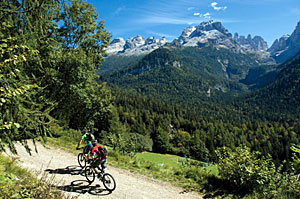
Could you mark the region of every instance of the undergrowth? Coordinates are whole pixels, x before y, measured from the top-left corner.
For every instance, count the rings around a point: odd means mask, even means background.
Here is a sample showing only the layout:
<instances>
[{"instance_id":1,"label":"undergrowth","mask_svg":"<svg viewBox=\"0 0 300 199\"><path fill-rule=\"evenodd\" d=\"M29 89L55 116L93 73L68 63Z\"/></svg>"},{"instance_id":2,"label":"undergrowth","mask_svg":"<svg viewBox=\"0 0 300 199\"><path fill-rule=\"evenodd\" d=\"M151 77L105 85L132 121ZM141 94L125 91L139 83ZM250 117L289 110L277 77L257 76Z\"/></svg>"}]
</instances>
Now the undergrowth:
<instances>
[{"instance_id":1,"label":"undergrowth","mask_svg":"<svg viewBox=\"0 0 300 199\"><path fill-rule=\"evenodd\" d=\"M270 174L269 179L277 183L272 183L267 191L254 190L245 194L235 193L235 188L231 182L223 178L219 172L217 165L214 165L206 167L191 161L183 161L179 164L169 163L171 164L157 164L165 156L161 154L159 158L153 154L148 154L147 158L143 158L141 154L131 153L124 154L113 150L108 146L109 155L108 156L108 166L112 166L129 170L133 172L145 175L155 179L166 181L176 186L182 187L188 190L196 191L204 194L204 198L264 198L275 198L279 199L294 198L299 198L299 183L292 180L288 174L286 178L278 172L275 176ZM65 130L64 132L60 132L60 135L55 138L48 138L48 143L72 152L76 155L81 151L74 150L80 137L80 131ZM235 169L232 169L233 174L240 172L239 167Z\"/></svg>"},{"instance_id":2,"label":"undergrowth","mask_svg":"<svg viewBox=\"0 0 300 199\"><path fill-rule=\"evenodd\" d=\"M0 154L0 198L3 199L25 198L36 199L58 199L56 198L69 199L76 197L69 197L64 195L61 191L57 190L53 183L54 179L44 174L42 176L39 180L32 174L26 170L21 168L16 165L17 158L10 159Z\"/></svg>"},{"instance_id":3,"label":"undergrowth","mask_svg":"<svg viewBox=\"0 0 300 199\"><path fill-rule=\"evenodd\" d=\"M176 186L185 188L187 190L197 191L199 192L202 188L202 184L205 180L206 176L216 174L216 170L215 167L210 167L214 169L205 169L200 165L191 165L188 160L184 163L180 163L178 167L171 164L159 164L150 160L146 160L136 155L136 153L123 154L117 151L114 151L111 147L107 146L108 150L108 167L112 166L128 170L132 172L141 174L152 178L161 180L169 182ZM80 132L75 130L63 130L62 128L56 127L55 132L60 132L53 138L49 137L46 139L47 143L56 147L61 148L76 155L81 151L75 149L79 140L81 136Z\"/></svg>"}]
</instances>

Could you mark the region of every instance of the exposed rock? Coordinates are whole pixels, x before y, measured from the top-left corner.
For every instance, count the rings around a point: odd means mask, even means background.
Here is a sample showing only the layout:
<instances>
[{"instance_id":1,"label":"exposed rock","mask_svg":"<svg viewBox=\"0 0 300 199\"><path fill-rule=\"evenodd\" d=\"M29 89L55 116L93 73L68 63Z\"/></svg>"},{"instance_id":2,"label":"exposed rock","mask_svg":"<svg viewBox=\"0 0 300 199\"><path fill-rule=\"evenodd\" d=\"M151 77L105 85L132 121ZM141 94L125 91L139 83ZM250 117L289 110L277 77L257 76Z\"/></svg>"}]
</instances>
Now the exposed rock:
<instances>
[{"instance_id":1,"label":"exposed rock","mask_svg":"<svg viewBox=\"0 0 300 199\"><path fill-rule=\"evenodd\" d=\"M268 47L267 44L262 37L258 36L254 36L254 38L252 39L250 34L249 34L246 39L245 36L239 36L238 33L235 33L233 38L237 43L241 45L242 48L246 51L267 51Z\"/></svg>"},{"instance_id":2,"label":"exposed rock","mask_svg":"<svg viewBox=\"0 0 300 199\"><path fill-rule=\"evenodd\" d=\"M273 55L279 54L283 51L286 50L287 46L288 46L287 41L289 39L290 35L286 34L282 36L279 40L277 39L273 42L272 46L268 49L268 52L272 53L270 54Z\"/></svg>"},{"instance_id":3,"label":"exposed rock","mask_svg":"<svg viewBox=\"0 0 300 199\"><path fill-rule=\"evenodd\" d=\"M275 40L271 47L268 50L269 53L270 51L272 58L273 56L277 63L281 63L286 61L290 59L296 55L300 50L300 23L299 21L295 29L291 35L285 35L279 39Z\"/></svg>"},{"instance_id":4,"label":"exposed rock","mask_svg":"<svg viewBox=\"0 0 300 199\"><path fill-rule=\"evenodd\" d=\"M229 48L233 46L231 41L229 40L232 40L232 35L224 28L220 22L217 22L210 21L206 22L202 22L199 26L194 26L186 28L182 33L180 37L176 40L180 45L185 46L196 46L201 47L209 45L214 45L221 46L226 48L230 47Z\"/></svg>"},{"instance_id":5,"label":"exposed rock","mask_svg":"<svg viewBox=\"0 0 300 199\"><path fill-rule=\"evenodd\" d=\"M195 26L189 27L184 30L181 35L174 43L179 44L184 47L189 46L203 47L211 45L217 48L225 48L230 49L234 51L243 53L265 51L268 49L267 43L260 36L256 36L252 39L250 33L247 37L243 36L239 36L236 32L232 38L232 34L227 31L220 22L209 21L207 22L202 22L199 26ZM264 54L268 57L270 55L267 53Z\"/></svg>"},{"instance_id":6,"label":"exposed rock","mask_svg":"<svg viewBox=\"0 0 300 199\"><path fill-rule=\"evenodd\" d=\"M212 46L216 48L225 48L240 53L250 53L255 55L257 59L266 63L274 62L274 58L278 64L293 57L296 53L300 51L300 21L291 36L285 35L279 39L275 40L272 46L268 49L267 44L262 37L258 36L253 37L249 34L247 37L238 35L236 32L233 37L223 26L220 22L208 21L207 22L203 22L199 25L186 28L178 38L173 41L173 45L181 47L200 47ZM156 39L153 36L146 39L139 35L128 39L125 42L123 38L114 39L106 50L108 55L115 54L128 56L133 55L147 54L156 49L165 45L167 42L166 38Z\"/></svg>"},{"instance_id":7,"label":"exposed rock","mask_svg":"<svg viewBox=\"0 0 300 199\"><path fill-rule=\"evenodd\" d=\"M114 39L111 43L106 50L106 53L109 55L115 54L122 55L137 55L150 53L152 51L166 44L167 42L166 38L164 37L160 39L155 39L154 37L150 37L146 39L139 35L136 36L128 39L127 38L126 43L125 43L124 39L120 38Z\"/></svg>"},{"instance_id":8,"label":"exposed rock","mask_svg":"<svg viewBox=\"0 0 300 199\"><path fill-rule=\"evenodd\" d=\"M109 54L117 54L119 52L123 51L123 50L125 43L124 39L122 38L117 38L113 40L110 44L108 48L106 49L106 53Z\"/></svg>"}]
</instances>

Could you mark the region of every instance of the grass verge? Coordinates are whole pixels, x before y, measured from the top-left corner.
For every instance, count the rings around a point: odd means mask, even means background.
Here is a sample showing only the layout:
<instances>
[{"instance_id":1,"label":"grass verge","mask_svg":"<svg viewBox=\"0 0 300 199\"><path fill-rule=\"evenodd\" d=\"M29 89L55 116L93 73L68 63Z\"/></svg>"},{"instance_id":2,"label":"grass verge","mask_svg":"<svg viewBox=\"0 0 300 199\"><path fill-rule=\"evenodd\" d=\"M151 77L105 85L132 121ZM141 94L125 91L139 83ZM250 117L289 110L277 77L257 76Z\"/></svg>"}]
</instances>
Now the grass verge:
<instances>
[{"instance_id":1,"label":"grass verge","mask_svg":"<svg viewBox=\"0 0 300 199\"><path fill-rule=\"evenodd\" d=\"M160 154L147 152L145 153L141 153L126 155L121 154L117 151L112 150L108 145L108 166L111 166L128 170L132 172L141 174L156 179L169 182L176 186L185 188L187 190L191 190L200 192L206 180L208 176L217 174L217 170L215 166L210 166L206 167L200 166L201 164L191 164L190 165L191 161L186 161L185 158L181 158L178 156L166 154ZM56 138L47 138L46 143L65 150L76 155L81 151L75 149L79 140L81 136L79 131L71 130L66 130L64 131L60 129L59 134ZM177 160L181 159L181 161Z\"/></svg>"},{"instance_id":2,"label":"grass verge","mask_svg":"<svg viewBox=\"0 0 300 199\"><path fill-rule=\"evenodd\" d=\"M52 179L47 176L48 175L43 175L39 180L32 174L26 170L19 167L16 164L17 158L10 159L0 154L0 198L3 199L26 198L37 199L52 199L63 198L61 199L76 198L74 197L68 197L64 195L61 191L57 190L55 186L52 185Z\"/></svg>"}]
</instances>

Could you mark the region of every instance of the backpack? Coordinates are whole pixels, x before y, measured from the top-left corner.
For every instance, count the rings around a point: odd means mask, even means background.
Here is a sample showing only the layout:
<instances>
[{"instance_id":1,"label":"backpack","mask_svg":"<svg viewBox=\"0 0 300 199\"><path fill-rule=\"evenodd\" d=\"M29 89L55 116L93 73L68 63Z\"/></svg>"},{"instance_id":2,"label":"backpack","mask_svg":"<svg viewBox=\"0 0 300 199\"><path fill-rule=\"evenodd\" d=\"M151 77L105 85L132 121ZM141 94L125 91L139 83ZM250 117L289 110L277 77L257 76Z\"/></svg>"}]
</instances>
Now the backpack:
<instances>
[{"instance_id":1,"label":"backpack","mask_svg":"<svg viewBox=\"0 0 300 199\"><path fill-rule=\"evenodd\" d=\"M96 140L95 139L95 138L93 134L92 133L88 133L87 135L87 139L90 141Z\"/></svg>"},{"instance_id":2,"label":"backpack","mask_svg":"<svg viewBox=\"0 0 300 199\"><path fill-rule=\"evenodd\" d=\"M101 155L101 159L106 159L107 157L108 152L106 147L100 145L98 148L98 150Z\"/></svg>"}]
</instances>

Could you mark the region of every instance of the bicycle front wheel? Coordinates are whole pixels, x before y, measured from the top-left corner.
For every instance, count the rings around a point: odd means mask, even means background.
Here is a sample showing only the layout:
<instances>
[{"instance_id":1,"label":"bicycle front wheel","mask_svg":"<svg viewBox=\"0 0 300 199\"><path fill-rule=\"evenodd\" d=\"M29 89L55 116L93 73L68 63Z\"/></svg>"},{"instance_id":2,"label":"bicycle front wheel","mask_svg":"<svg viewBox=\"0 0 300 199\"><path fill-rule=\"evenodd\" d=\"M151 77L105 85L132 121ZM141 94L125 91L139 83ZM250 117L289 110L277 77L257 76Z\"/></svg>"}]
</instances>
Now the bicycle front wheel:
<instances>
[{"instance_id":1,"label":"bicycle front wheel","mask_svg":"<svg viewBox=\"0 0 300 199\"><path fill-rule=\"evenodd\" d=\"M85 169L85 175L88 182L91 183L95 180L95 176L96 176L94 169L90 166L87 166Z\"/></svg>"},{"instance_id":2,"label":"bicycle front wheel","mask_svg":"<svg viewBox=\"0 0 300 199\"><path fill-rule=\"evenodd\" d=\"M111 192L115 190L116 186L116 184L115 180L111 174L107 173L105 173L104 175L103 173L102 181L104 186L107 190Z\"/></svg>"},{"instance_id":3,"label":"bicycle front wheel","mask_svg":"<svg viewBox=\"0 0 300 199\"><path fill-rule=\"evenodd\" d=\"M86 166L86 162L85 155L83 153L79 153L77 158L78 160L78 162L81 168L84 168Z\"/></svg>"}]
</instances>

